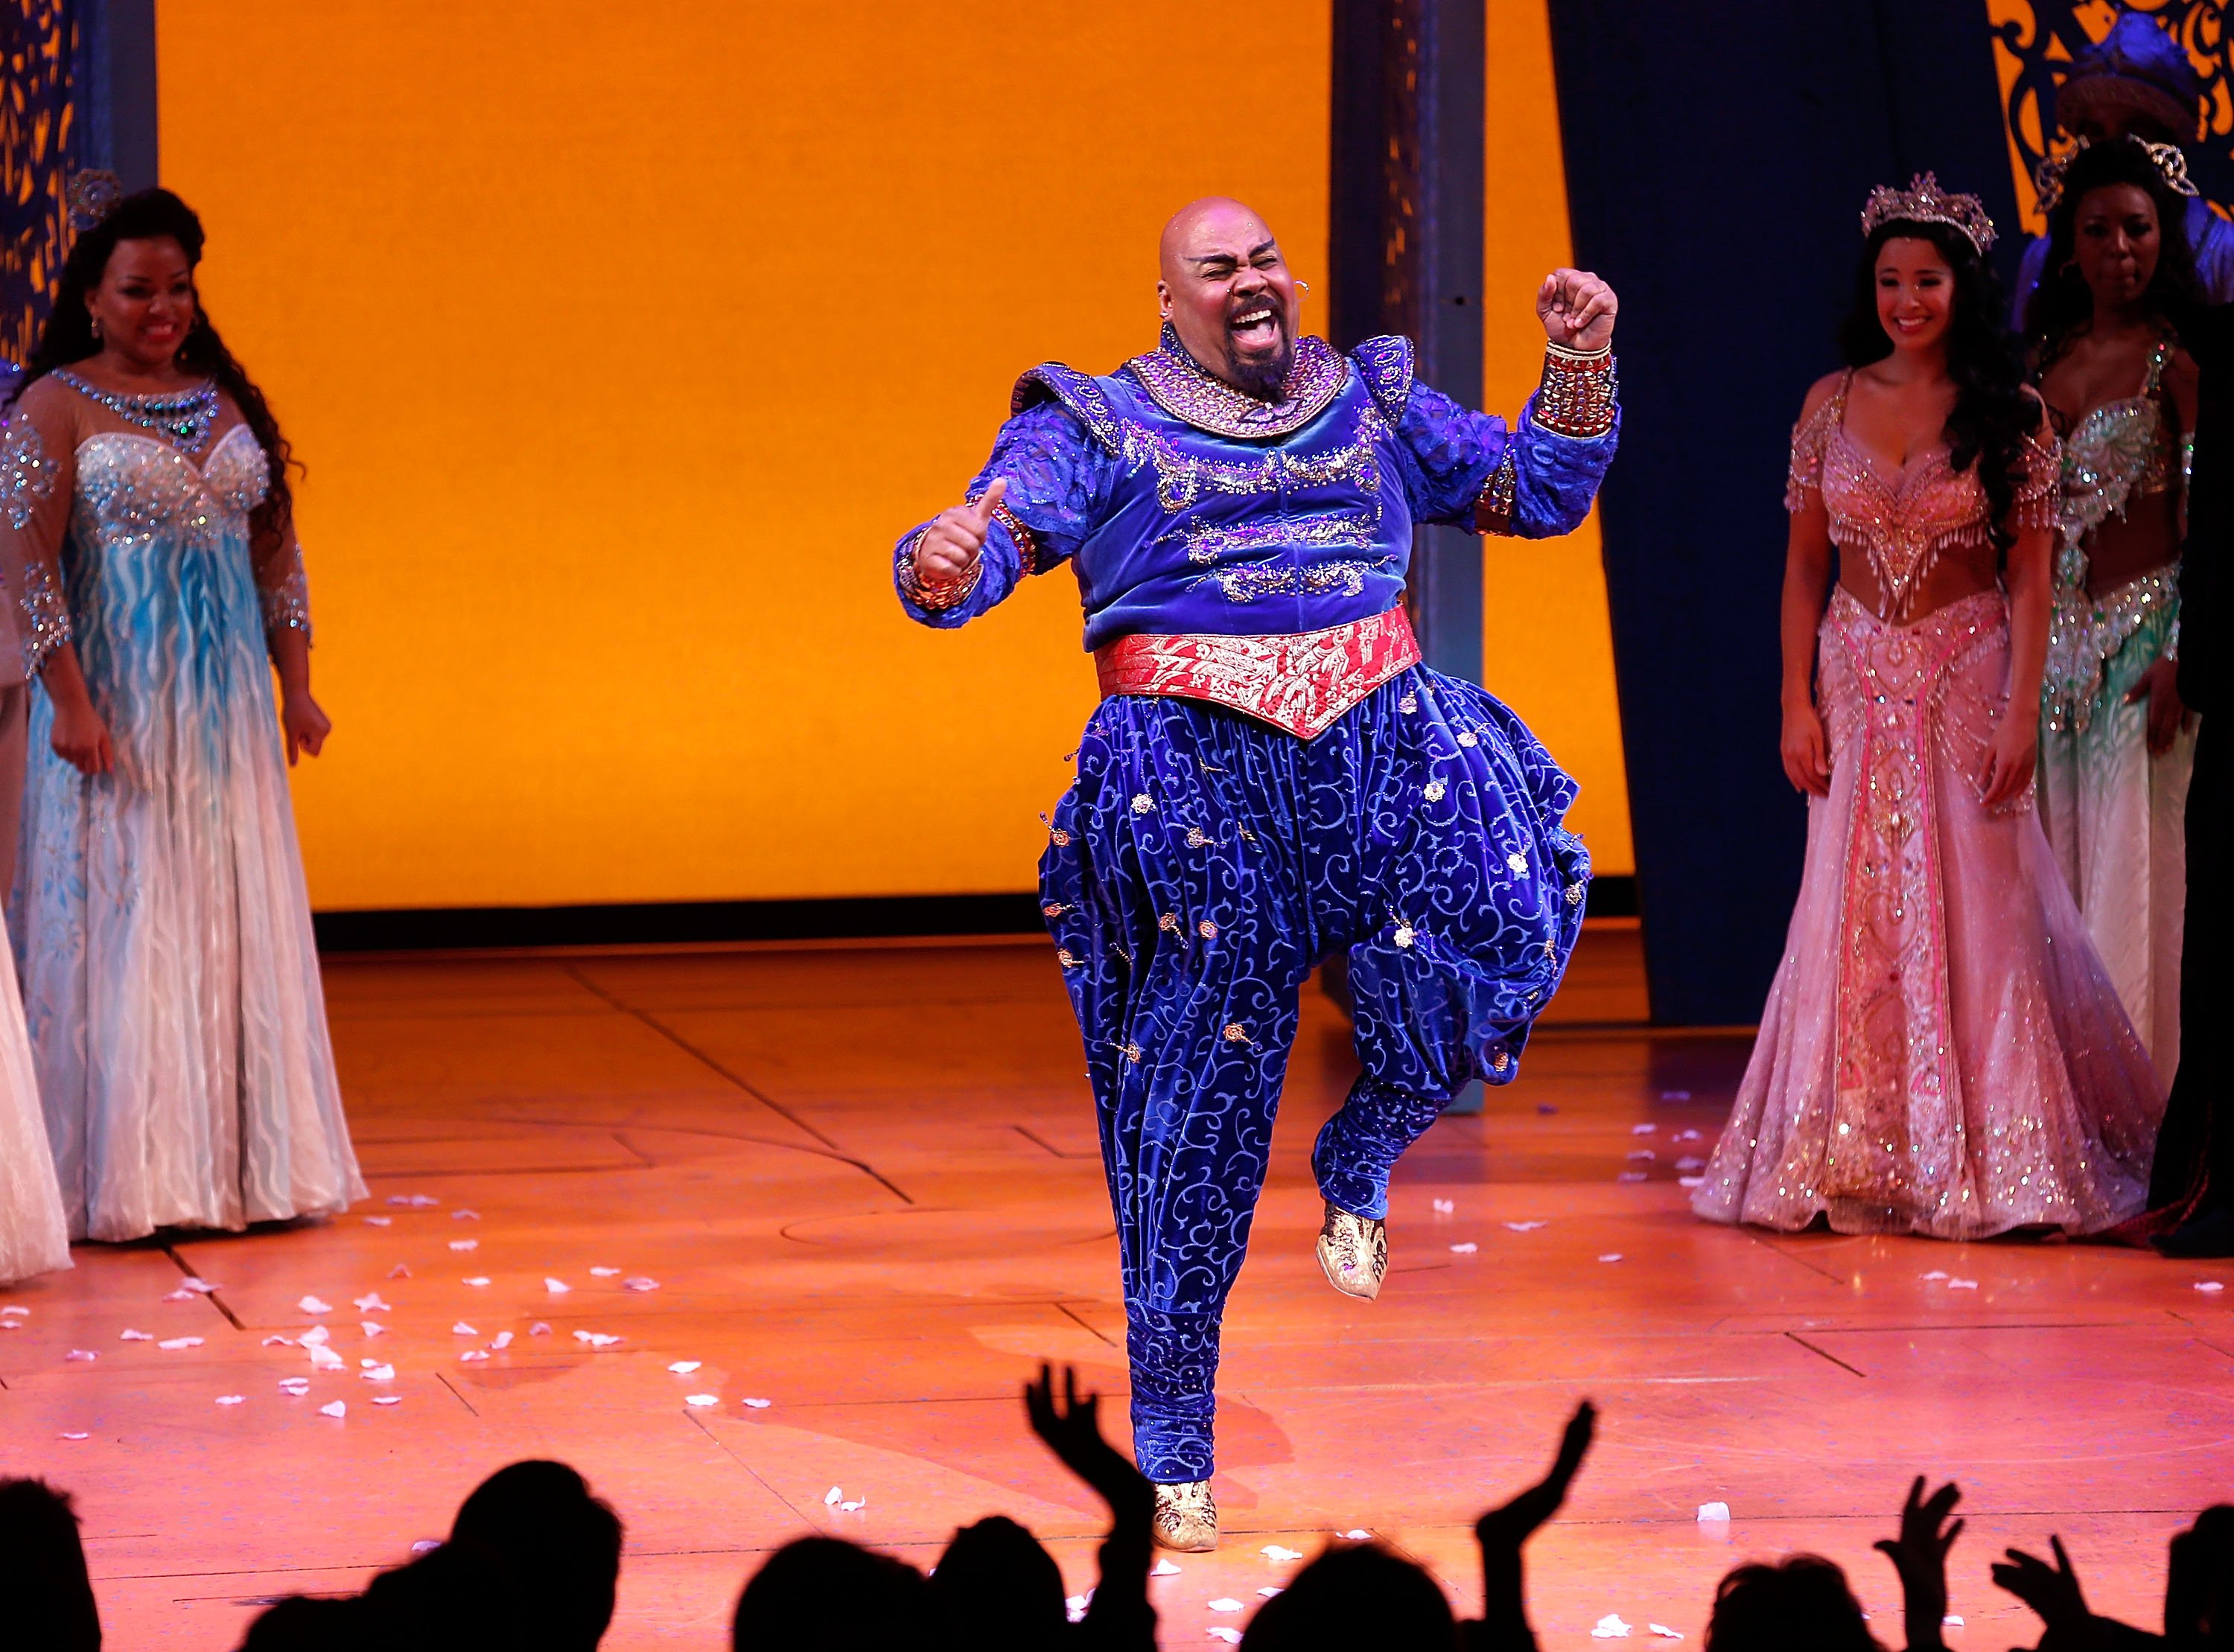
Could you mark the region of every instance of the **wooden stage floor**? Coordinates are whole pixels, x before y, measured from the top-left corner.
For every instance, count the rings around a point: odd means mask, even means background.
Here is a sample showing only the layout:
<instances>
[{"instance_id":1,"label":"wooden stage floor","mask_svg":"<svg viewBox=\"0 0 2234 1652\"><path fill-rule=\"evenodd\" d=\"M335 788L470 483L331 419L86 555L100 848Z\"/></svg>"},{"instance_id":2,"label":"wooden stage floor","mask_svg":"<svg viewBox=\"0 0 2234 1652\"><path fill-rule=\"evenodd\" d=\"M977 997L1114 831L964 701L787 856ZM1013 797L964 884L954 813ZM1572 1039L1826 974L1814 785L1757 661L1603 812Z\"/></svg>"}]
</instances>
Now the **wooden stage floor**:
<instances>
[{"instance_id":1,"label":"wooden stage floor","mask_svg":"<svg viewBox=\"0 0 2234 1652\"><path fill-rule=\"evenodd\" d=\"M0 1294L30 1316L0 1339L0 1469L45 1474L77 1494L111 1644L223 1652L263 1596L352 1588L432 1535L483 1473L522 1455L565 1458L617 1504L630 1531L612 1649L720 1646L740 1581L773 1545L825 1528L928 1562L957 1523L1006 1511L1048 1538L1076 1584L1088 1576L1099 1512L1025 1432L1016 1391L1040 1360L1074 1361L1108 1392L1125 1383L1115 1253L1076 1040L1048 948L1040 942L566 957L336 961L327 974L344 1086L374 1201L337 1221L301 1229L80 1253L75 1271ZM1309 1144L1354 1072L1340 1021L1314 992L1287 1090L1271 1180L1227 1322L1219 1481L1225 1544L1156 1583L1167 1648L1196 1647L1290 1570L1261 1552L1362 1526L1434 1567L1464 1610L1475 1608L1471 1518L1539 1471L1576 1397L1595 1397L1604 1425L1567 1512L1531 1550L1530 1583L1546 1649L1582 1648L1605 1614L1699 1635L1715 1579L1737 1559L1804 1546L1839 1558L1876 1612L1895 1606L1889 1567L1872 1553L1914 1471L1960 1477L1971 1523L1954 1557L1955 1648L2030 1644L2032 1624L1985 1577L2002 1546L2063 1534L2098 1607L2155 1623L2166 1536L2234 1484L2234 1292L2198 1292L2217 1271L2103 1247L1763 1236L1695 1222L1676 1176L1716 1129L1747 1050L1743 1035L1656 1035L1643 1028L1636 934L1596 925L1550 1025L1484 1117L1440 1122L1398 1171L1388 1289L1376 1305L1336 1296L1317 1273ZM316 1374L300 1348L265 1342L319 1322L349 1368ZM1694 1518L1710 1499L1733 1509L1726 1532ZM392 1383L359 1379L369 1356L394 1364ZM171 1302L186 1272L220 1288Z\"/></svg>"}]
</instances>

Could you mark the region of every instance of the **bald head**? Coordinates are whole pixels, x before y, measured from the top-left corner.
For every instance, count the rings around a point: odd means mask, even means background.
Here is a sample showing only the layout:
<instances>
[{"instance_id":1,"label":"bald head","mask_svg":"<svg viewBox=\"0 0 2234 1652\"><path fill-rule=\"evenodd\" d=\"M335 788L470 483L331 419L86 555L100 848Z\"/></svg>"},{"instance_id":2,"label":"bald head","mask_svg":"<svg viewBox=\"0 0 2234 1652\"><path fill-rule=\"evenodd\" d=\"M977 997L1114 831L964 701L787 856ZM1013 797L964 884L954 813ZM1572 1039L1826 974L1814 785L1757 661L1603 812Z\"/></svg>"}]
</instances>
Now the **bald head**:
<instances>
[{"instance_id":1,"label":"bald head","mask_svg":"<svg viewBox=\"0 0 2234 1652\"><path fill-rule=\"evenodd\" d=\"M1160 311L1195 362L1235 388L1262 400L1277 400L1293 360L1295 284L1271 230L1254 210L1231 198L1208 197L1189 203L1167 222L1159 244Z\"/></svg>"},{"instance_id":2,"label":"bald head","mask_svg":"<svg viewBox=\"0 0 2234 1652\"><path fill-rule=\"evenodd\" d=\"M1159 276L1168 284L1180 273L1205 261L1231 258L1244 261L1251 250L1277 245L1271 229L1252 208L1231 198L1213 196L1199 199L1182 207L1166 224L1159 242Z\"/></svg>"}]
</instances>

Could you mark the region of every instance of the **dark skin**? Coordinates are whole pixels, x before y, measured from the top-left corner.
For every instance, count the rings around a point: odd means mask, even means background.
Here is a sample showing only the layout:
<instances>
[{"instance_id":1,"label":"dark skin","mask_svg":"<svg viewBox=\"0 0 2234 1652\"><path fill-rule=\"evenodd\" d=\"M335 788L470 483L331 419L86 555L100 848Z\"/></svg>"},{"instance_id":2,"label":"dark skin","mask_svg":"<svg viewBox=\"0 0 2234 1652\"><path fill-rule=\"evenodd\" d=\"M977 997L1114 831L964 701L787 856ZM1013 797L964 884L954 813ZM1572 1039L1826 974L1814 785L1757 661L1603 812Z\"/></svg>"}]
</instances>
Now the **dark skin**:
<instances>
[{"instance_id":1,"label":"dark skin","mask_svg":"<svg viewBox=\"0 0 2234 1652\"><path fill-rule=\"evenodd\" d=\"M120 240L97 286L87 295L87 308L101 347L97 355L73 364L73 370L101 389L126 395L169 395L193 389L204 381L178 366L177 355L198 313L193 265L174 238ZM88 776L113 773L116 757L108 726L92 700L74 644L65 641L49 657L41 676L56 708L52 741L56 753ZM281 688L281 715L290 765L303 753L316 756L330 730L330 722L310 693L309 643L301 630L282 630L271 642ZM278 549L259 544L258 553Z\"/></svg>"},{"instance_id":2,"label":"dark skin","mask_svg":"<svg viewBox=\"0 0 2234 1652\"><path fill-rule=\"evenodd\" d=\"M1865 555L1839 555L1829 539L1830 519L1819 493L1810 493L1806 506L1791 518L1781 617L1783 654L1781 755L1788 779L1802 792L1827 797L1830 788L1829 747L1813 693L1816 636L1829 597L1833 566L1839 584L1879 618L1904 626L1963 597L2003 586L2008 594L2011 637L2011 704L2035 704L2044 667L2050 602L2050 530L2018 532L2002 567L1992 545L1943 552L1897 613ZM1945 441L1944 428L1957 396L1948 367L1946 340L1956 300L1953 271L1930 240L1896 237L1885 242L1876 266L1878 319L1894 346L1889 356L1854 372L1845 409L1845 433L1890 485ZM2031 785L2037 758L2037 718L2002 717L1976 785L1987 807L2002 806ZM1841 375L1832 374L1811 389L1801 419L1812 418L1835 391Z\"/></svg>"},{"instance_id":3,"label":"dark skin","mask_svg":"<svg viewBox=\"0 0 2234 1652\"><path fill-rule=\"evenodd\" d=\"M2135 395L2163 330L2162 317L2145 296L2157 268L2163 232L2154 199L2137 186L2119 183L2092 189L2074 206L2074 265L2094 300L2093 318L2049 366L2041 385L2056 428L2067 436L2094 408ZM2086 540L2088 592L2098 598L2149 571L2168 568L2177 561L2184 530L2178 491L2170 489L2128 500L2124 519L2108 519ZM2187 715L2177 692L2175 663L2159 657L2127 694L2128 703L2148 702L2148 747L2153 754L2169 750ZM2194 428L2198 371L2185 349L2174 349L2161 377L2173 438Z\"/></svg>"}]
</instances>

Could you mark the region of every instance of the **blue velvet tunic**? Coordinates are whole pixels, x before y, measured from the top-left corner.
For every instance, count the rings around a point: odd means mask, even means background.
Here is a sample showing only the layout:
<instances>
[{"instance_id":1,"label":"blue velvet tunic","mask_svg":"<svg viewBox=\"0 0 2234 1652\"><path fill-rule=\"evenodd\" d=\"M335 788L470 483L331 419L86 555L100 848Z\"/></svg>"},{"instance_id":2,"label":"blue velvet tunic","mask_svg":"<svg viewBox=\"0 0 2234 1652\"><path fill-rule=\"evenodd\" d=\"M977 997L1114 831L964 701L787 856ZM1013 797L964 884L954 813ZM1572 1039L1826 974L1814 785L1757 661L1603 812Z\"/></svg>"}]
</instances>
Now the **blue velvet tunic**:
<instances>
[{"instance_id":1,"label":"blue velvet tunic","mask_svg":"<svg viewBox=\"0 0 2234 1652\"><path fill-rule=\"evenodd\" d=\"M1127 1317L1134 1453L1159 1484L1210 1478L1221 1316L1248 1241L1304 980L1324 957L1349 957L1362 1076L1317 1139L1313 1168L1327 1201L1361 1216L1385 1217L1392 1166L1469 1077L1509 1082L1532 1023L1555 991L1582 924L1589 856L1562 823L1576 788L1515 716L1477 687L1415 666L1382 683L1310 740L1205 701L1129 695L1105 698L1081 737L1077 782L1058 804L1040 872L1042 905L1083 1039L1116 1222ZM901 598L923 624L958 626L997 604L1026 574L1071 564L1083 595L1089 648L1132 633L1266 635L1310 631L1378 615L1401 603L1414 525L1429 521L1549 536L1581 522L1618 438L1564 436L1525 414L1516 430L1414 382L1408 342L1375 338L1346 358L1306 339L1280 404L1253 403L1193 368L1168 337L1165 349L1100 378L1048 365L1026 375L972 499L1001 476L1009 485L967 598L939 612Z\"/></svg>"},{"instance_id":2,"label":"blue velvet tunic","mask_svg":"<svg viewBox=\"0 0 2234 1652\"><path fill-rule=\"evenodd\" d=\"M997 519L985 545L979 581L965 602L937 612L901 598L913 618L940 628L963 625L1005 599L1023 576L1071 564L1082 593L1088 650L1129 633L1263 635L1303 633L1377 615L1401 602L1415 523L1475 526L1477 505L1502 472L1511 485L1508 531L1525 538L1565 534L1582 522L1617 443L1617 428L1590 440L1555 434L1524 415L1516 431L1501 418L1466 409L1415 379L1409 340L1380 336L1342 358L1314 337L1301 341L1291 398L1264 422L1279 434L1248 435L1245 402L1167 348L1107 375L1091 376L1049 363L1023 375L1014 410L967 496L979 498L996 476L1007 480L1004 504L1030 542Z\"/></svg>"}]
</instances>

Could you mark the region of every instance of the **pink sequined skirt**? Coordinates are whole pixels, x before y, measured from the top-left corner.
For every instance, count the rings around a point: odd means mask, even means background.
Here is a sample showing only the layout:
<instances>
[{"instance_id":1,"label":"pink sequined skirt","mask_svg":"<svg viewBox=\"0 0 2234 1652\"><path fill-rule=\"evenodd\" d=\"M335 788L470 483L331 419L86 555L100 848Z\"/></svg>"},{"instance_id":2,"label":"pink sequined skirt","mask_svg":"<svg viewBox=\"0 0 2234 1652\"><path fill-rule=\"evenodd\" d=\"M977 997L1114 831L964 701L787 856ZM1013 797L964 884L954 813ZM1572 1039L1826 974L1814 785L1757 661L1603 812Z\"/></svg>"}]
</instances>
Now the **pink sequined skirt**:
<instances>
[{"instance_id":1,"label":"pink sequined skirt","mask_svg":"<svg viewBox=\"0 0 2234 1652\"><path fill-rule=\"evenodd\" d=\"M1995 727L2007 708L2009 643L2006 604L1999 592L1976 594L1904 627L1886 626L1842 590L1834 594L1819 635L1819 701L1832 751L1830 797L1811 800L1803 884L1749 1067L1694 1206L1707 1218L1793 1231L1824 1215L1839 1232L1907 1231L1961 1240L2035 1225L2098 1233L2141 1211L2163 1101L2154 1074L2054 863L2025 789L2013 803L1989 812L1978 797Z\"/></svg>"}]
</instances>

